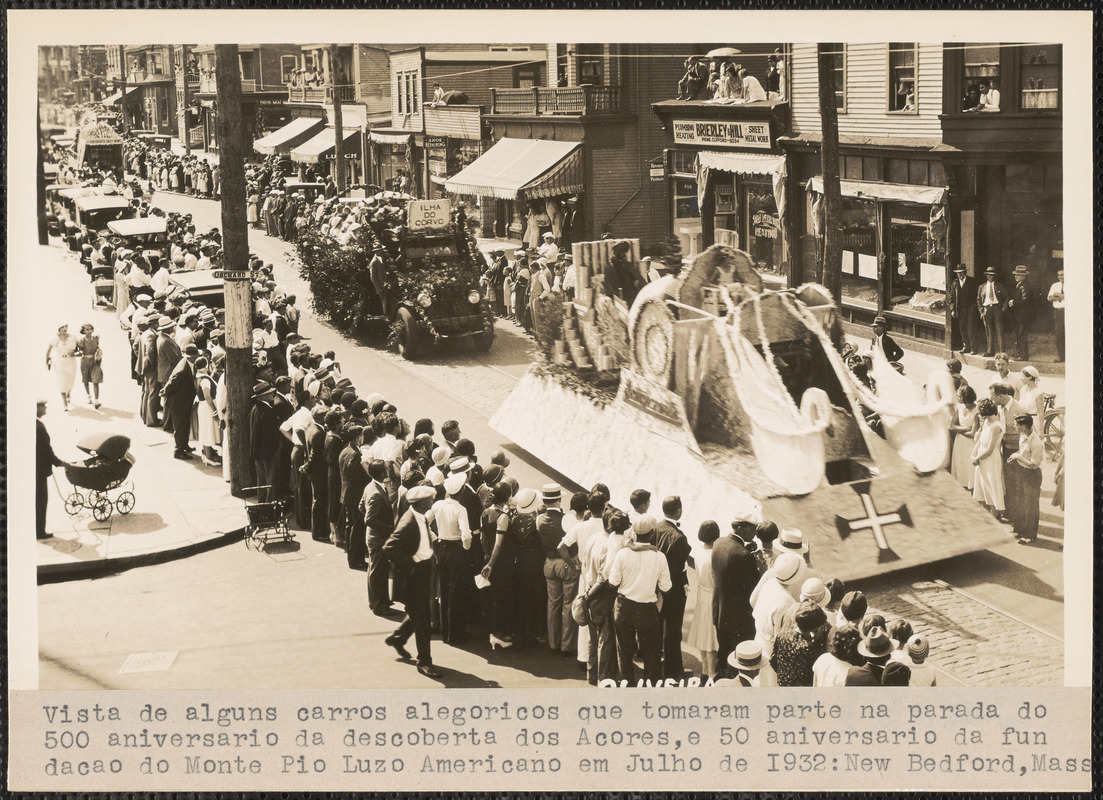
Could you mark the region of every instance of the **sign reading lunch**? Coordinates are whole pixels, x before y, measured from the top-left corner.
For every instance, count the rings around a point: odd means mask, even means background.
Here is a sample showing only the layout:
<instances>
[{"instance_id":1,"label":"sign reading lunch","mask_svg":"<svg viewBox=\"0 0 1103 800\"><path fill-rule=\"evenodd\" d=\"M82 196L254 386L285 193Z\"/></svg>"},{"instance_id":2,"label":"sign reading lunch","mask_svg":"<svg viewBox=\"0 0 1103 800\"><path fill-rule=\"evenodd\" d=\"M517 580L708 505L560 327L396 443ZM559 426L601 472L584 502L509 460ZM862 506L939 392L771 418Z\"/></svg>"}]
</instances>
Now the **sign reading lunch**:
<instances>
[{"instance_id":1,"label":"sign reading lunch","mask_svg":"<svg viewBox=\"0 0 1103 800\"><path fill-rule=\"evenodd\" d=\"M675 120L673 132L675 143L770 149L771 145L769 122L765 121L752 121L730 122L715 120Z\"/></svg>"},{"instance_id":2,"label":"sign reading lunch","mask_svg":"<svg viewBox=\"0 0 1103 800\"><path fill-rule=\"evenodd\" d=\"M451 222L451 206L449 201L444 199L427 201L411 201L407 207L407 226L412 231L423 231L440 229L445 227Z\"/></svg>"}]
</instances>

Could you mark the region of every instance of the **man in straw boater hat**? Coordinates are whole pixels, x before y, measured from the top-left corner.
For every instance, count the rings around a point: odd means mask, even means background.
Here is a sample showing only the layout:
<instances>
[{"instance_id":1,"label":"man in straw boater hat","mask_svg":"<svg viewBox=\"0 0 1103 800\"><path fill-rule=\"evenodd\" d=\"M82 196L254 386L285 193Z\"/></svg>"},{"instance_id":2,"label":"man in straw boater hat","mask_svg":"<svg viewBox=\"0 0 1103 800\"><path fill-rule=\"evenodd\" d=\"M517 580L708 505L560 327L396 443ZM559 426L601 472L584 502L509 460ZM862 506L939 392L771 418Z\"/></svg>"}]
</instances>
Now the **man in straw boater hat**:
<instances>
[{"instance_id":1,"label":"man in straw boater hat","mask_svg":"<svg viewBox=\"0 0 1103 800\"><path fill-rule=\"evenodd\" d=\"M761 644L768 660L772 653L774 641L782 629L791 606L797 603L793 591L799 596L799 587L803 584L804 562L800 555L789 551L778 556L773 566L764 576L757 590L757 595L752 596L753 613L756 627L756 638ZM772 670L768 670L762 677L763 685L774 685L774 678Z\"/></svg>"},{"instance_id":2,"label":"man in straw boater hat","mask_svg":"<svg viewBox=\"0 0 1103 800\"><path fill-rule=\"evenodd\" d=\"M544 574L547 591L547 605L546 612L548 645L552 652L561 656L574 656L577 645L577 627L570 610L578 589L579 573L569 556L566 546L560 547L565 535L563 528L563 513L561 505L562 490L559 484L549 483L542 487L541 497L543 508L536 521L537 531L544 553Z\"/></svg>"},{"instance_id":3,"label":"man in straw boater hat","mask_svg":"<svg viewBox=\"0 0 1103 800\"><path fill-rule=\"evenodd\" d=\"M977 305L985 330L986 340L985 357L992 357L995 353L1004 351L1004 316L1009 298L1007 290L1003 283L998 280L998 271L989 265L985 272L986 282L979 287L977 293Z\"/></svg>"},{"instance_id":4,"label":"man in straw boater hat","mask_svg":"<svg viewBox=\"0 0 1103 800\"><path fill-rule=\"evenodd\" d=\"M749 688L759 686L761 669L765 666L766 662L761 643L752 639L740 642L727 658L727 665L733 672L733 677L720 680L716 682L717 686Z\"/></svg>"},{"instance_id":5,"label":"man in straw boater hat","mask_svg":"<svg viewBox=\"0 0 1103 800\"><path fill-rule=\"evenodd\" d=\"M651 517L642 517L633 526L635 541L617 550L608 578L609 583L618 589L614 610L614 624L616 633L618 661L622 678L632 684L636 682L636 671L633 658L637 650L644 663L644 678L654 683L662 679L662 631L657 602L658 593L670 591L672 584L666 557L651 545L657 524Z\"/></svg>"},{"instance_id":6,"label":"man in straw boater hat","mask_svg":"<svg viewBox=\"0 0 1103 800\"><path fill-rule=\"evenodd\" d=\"M430 617L432 582L433 536L426 516L436 496L431 486L418 485L409 489L405 497L410 506L396 524L393 532L383 545L384 552L394 566L396 596L405 605L405 612L398 628L384 640L387 645L394 648L403 659L411 659L405 645L412 635L415 639L418 672L432 679L440 678L440 672L432 663Z\"/></svg>"},{"instance_id":7,"label":"man in straw boater hat","mask_svg":"<svg viewBox=\"0 0 1103 800\"><path fill-rule=\"evenodd\" d=\"M467 623L475 610L469 603L469 594L467 584L473 577L467 552L471 549L473 532L469 524L468 513L456 498L466 483L466 477L462 472L448 475L444 482L445 497L433 502L427 517L435 526L439 538L436 553L440 590L440 605L442 641L447 644L459 644L468 640Z\"/></svg>"},{"instance_id":8,"label":"man in straw boater hat","mask_svg":"<svg viewBox=\"0 0 1103 800\"><path fill-rule=\"evenodd\" d=\"M1016 282L1008 302L1010 317L1013 324L1011 353L1012 359L1029 360L1029 330L1036 314L1036 302L1031 288L1027 281L1030 272L1025 265L1017 265L1011 273Z\"/></svg>"}]
</instances>

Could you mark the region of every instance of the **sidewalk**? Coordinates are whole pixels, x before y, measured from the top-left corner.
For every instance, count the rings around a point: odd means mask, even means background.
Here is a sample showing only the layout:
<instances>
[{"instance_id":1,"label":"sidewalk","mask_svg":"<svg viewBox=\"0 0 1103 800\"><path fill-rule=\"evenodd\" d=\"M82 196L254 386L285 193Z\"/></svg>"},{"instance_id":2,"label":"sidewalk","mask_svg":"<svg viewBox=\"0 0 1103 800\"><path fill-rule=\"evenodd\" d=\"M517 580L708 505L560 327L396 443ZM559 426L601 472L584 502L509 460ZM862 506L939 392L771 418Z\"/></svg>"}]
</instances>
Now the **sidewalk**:
<instances>
[{"instance_id":1,"label":"sidewalk","mask_svg":"<svg viewBox=\"0 0 1103 800\"><path fill-rule=\"evenodd\" d=\"M79 373L73 389L71 411L65 412L52 375L37 367L36 389L49 400L44 421L58 457L71 463L88 457L75 445L91 432L108 431L129 436L135 463L127 479L133 483L107 493L112 500L128 488L137 499L132 512L124 516L114 508L110 519L98 523L87 506L68 516L61 498L74 491L61 468L53 473L61 495L51 485L47 514L47 531L52 537L37 542L38 580L43 582L95 576L180 557L241 539L246 520L242 501L232 496L219 468L203 467L199 459L181 462L173 458L172 437L159 429L145 427L137 413L140 389L130 376L129 343L117 322L114 310L92 310L89 306L91 291L86 273L73 256L57 246L40 246L36 265L44 286L57 287L48 305L37 298L37 305L51 310L36 319L35 339L44 343L52 340L58 325L66 321L75 335L84 321L94 325L104 352L105 381L101 388L102 408L94 409L86 400ZM89 490L77 488L86 498Z\"/></svg>"}]
</instances>

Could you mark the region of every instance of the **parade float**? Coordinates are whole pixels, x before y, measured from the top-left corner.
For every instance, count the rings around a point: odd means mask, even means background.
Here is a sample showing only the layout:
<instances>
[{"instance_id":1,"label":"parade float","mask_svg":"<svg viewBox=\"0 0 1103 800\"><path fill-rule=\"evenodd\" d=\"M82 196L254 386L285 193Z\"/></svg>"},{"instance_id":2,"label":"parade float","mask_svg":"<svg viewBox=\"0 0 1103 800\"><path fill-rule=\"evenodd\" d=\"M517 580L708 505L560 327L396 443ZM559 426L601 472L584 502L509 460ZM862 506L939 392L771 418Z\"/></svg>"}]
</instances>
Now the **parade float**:
<instances>
[{"instance_id":1,"label":"parade float","mask_svg":"<svg viewBox=\"0 0 1103 800\"><path fill-rule=\"evenodd\" d=\"M355 198L354 221L344 242L322 228L311 228L301 234L296 244L301 273L310 284L315 310L349 333L368 333L381 326L388 328L401 355L413 360L435 344L448 339L470 339L478 350L490 350L494 339L494 316L478 284L485 264L461 218L455 218L448 200L417 201L405 194L385 190L367 198ZM378 258L374 276L371 263Z\"/></svg>"},{"instance_id":2,"label":"parade float","mask_svg":"<svg viewBox=\"0 0 1103 800\"><path fill-rule=\"evenodd\" d=\"M756 516L802 530L814 567L825 574L853 580L989 547L1007 539L1006 531L943 469L948 460L952 384L943 370L929 375L922 390L875 353L871 389L847 368L839 352L842 337L836 309L827 291L816 283L778 291L765 289L747 254L718 244L701 253L689 268L644 285L630 307L603 289L616 242L600 241L573 245L574 299L545 305L536 316L546 357L533 365L491 420L491 426L584 488L603 481L622 506L635 488L647 488L655 494L654 513L662 496L680 494L686 512L683 528L692 539L701 520L714 519L725 529L731 520ZM628 241L638 259L638 242Z\"/></svg>"}]
</instances>

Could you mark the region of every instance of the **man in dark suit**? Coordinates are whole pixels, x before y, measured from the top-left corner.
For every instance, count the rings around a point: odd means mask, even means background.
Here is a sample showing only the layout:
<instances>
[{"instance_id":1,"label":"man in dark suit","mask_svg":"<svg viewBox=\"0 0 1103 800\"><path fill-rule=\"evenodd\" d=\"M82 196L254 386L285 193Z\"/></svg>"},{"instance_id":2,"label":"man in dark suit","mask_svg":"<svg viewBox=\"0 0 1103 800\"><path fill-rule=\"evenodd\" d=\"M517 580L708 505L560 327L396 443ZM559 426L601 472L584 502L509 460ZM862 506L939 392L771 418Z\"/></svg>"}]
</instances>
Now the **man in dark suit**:
<instances>
[{"instance_id":1,"label":"man in dark suit","mask_svg":"<svg viewBox=\"0 0 1103 800\"><path fill-rule=\"evenodd\" d=\"M392 610L388 583L390 562L383 548L395 528L394 514L384 482L388 473L386 462L375 459L366 464L366 472L369 482L363 492L361 506L366 532L366 548L369 560L367 587L369 606L372 612L378 616L387 617L396 613Z\"/></svg>"},{"instance_id":2,"label":"man in dark suit","mask_svg":"<svg viewBox=\"0 0 1103 800\"><path fill-rule=\"evenodd\" d=\"M1029 346L1028 342L1029 330L1033 322L1036 311L1036 305L1032 290L1027 280L1029 272L1026 266L1018 265L1014 269L1012 274L1016 282L1008 302L1008 307L1013 324L1011 356L1017 360L1029 360Z\"/></svg>"},{"instance_id":3,"label":"man in dark suit","mask_svg":"<svg viewBox=\"0 0 1103 800\"><path fill-rule=\"evenodd\" d=\"M196 396L196 388L194 363L199 354L194 344L189 344L184 353L184 357L179 360L166 381L160 393L166 400L166 416L171 419L174 427L175 450L174 457L183 460L192 459L190 443L191 415Z\"/></svg>"},{"instance_id":4,"label":"man in dark suit","mask_svg":"<svg viewBox=\"0 0 1103 800\"><path fill-rule=\"evenodd\" d=\"M948 289L948 307L951 315L952 347L959 344L961 352L971 354L979 349L977 338L977 306L976 301L977 285L975 280L967 275L965 263L960 263L953 269L954 277Z\"/></svg>"},{"instance_id":5,"label":"man in dark suit","mask_svg":"<svg viewBox=\"0 0 1103 800\"><path fill-rule=\"evenodd\" d=\"M682 626L687 598L688 584L686 564L691 549L688 540L678 525L683 511L680 496L668 496L662 503L664 518L657 523L654 538L655 547L666 556L672 585L669 591L663 593L663 602L660 614L663 648L663 677L682 679L683 667L681 648Z\"/></svg>"},{"instance_id":6,"label":"man in dark suit","mask_svg":"<svg viewBox=\"0 0 1103 800\"><path fill-rule=\"evenodd\" d=\"M850 667L845 680L845 686L882 686L882 673L895 648L892 641L882 627L876 626L870 630L868 637L862 640L858 645L858 651L866 660L865 664L860 667Z\"/></svg>"},{"instance_id":7,"label":"man in dark suit","mask_svg":"<svg viewBox=\"0 0 1103 800\"><path fill-rule=\"evenodd\" d=\"M305 429L306 455L301 471L308 478L311 488L311 529L312 537L315 541L328 542L330 537L328 518L328 466L325 453L325 445L326 433L323 427L325 416L328 412L326 406L319 404L312 409L312 420Z\"/></svg>"},{"instance_id":8,"label":"man in dark suit","mask_svg":"<svg viewBox=\"0 0 1103 800\"><path fill-rule=\"evenodd\" d=\"M46 413L47 400L41 396L37 401L36 438L36 539L42 539L49 538L46 528L46 515L49 498L48 483L47 479L52 475L53 468L64 466L64 461L57 457L52 447L50 436L40 418Z\"/></svg>"},{"instance_id":9,"label":"man in dark suit","mask_svg":"<svg viewBox=\"0 0 1103 800\"><path fill-rule=\"evenodd\" d=\"M886 332L887 319L882 315L877 315L874 320L872 328L873 332L871 343L871 350L881 349L889 362L899 362L905 353L899 346Z\"/></svg>"},{"instance_id":10,"label":"man in dark suit","mask_svg":"<svg viewBox=\"0 0 1103 800\"><path fill-rule=\"evenodd\" d=\"M431 486L419 485L408 490L406 497L411 507L404 513L383 545L383 552L394 565L396 590L405 606L405 613L398 628L384 640L387 645L393 647L404 660L411 656L404 646L411 636L415 638L418 672L434 680L441 675L432 662L430 617L431 597L431 577L433 558L433 536L425 516L435 500L435 491Z\"/></svg>"},{"instance_id":11,"label":"man in dark suit","mask_svg":"<svg viewBox=\"0 0 1103 800\"><path fill-rule=\"evenodd\" d=\"M158 398L158 403L164 395L163 389L170 376L183 355L174 337L175 322L169 316L161 316L158 327L158 336L155 343L156 363L157 376L154 393ZM164 411L163 430L170 433L174 430L172 416L167 407Z\"/></svg>"},{"instance_id":12,"label":"man in dark suit","mask_svg":"<svg viewBox=\"0 0 1103 800\"><path fill-rule=\"evenodd\" d=\"M753 639L755 635L755 623L750 602L750 597L760 577L758 562L747 545L755 539L756 522L742 519L732 522L732 531L728 536L722 537L713 545L712 562L714 576L713 615L718 641L717 664L729 677L732 671L728 663L728 656L740 642Z\"/></svg>"},{"instance_id":13,"label":"man in dark suit","mask_svg":"<svg viewBox=\"0 0 1103 800\"><path fill-rule=\"evenodd\" d=\"M1004 352L1004 315L1007 311L1009 298L1007 290L1003 283L997 280L998 272L994 267L988 267L985 272L986 283L977 288L977 304L980 316L984 326L986 337L986 348L983 356L991 357L997 352Z\"/></svg>"},{"instance_id":14,"label":"man in dark suit","mask_svg":"<svg viewBox=\"0 0 1103 800\"><path fill-rule=\"evenodd\" d=\"M274 499L275 488L272 483L281 434L276 410L272 403L277 392L267 381L260 381L253 386L253 405L250 411L249 422L249 436L250 456L253 460L257 485L272 488L261 490L257 497L259 502L268 502Z\"/></svg>"},{"instance_id":15,"label":"man in dark suit","mask_svg":"<svg viewBox=\"0 0 1103 800\"><path fill-rule=\"evenodd\" d=\"M350 569L364 569L366 552L366 530L363 513L359 510L364 491L370 480L362 463L360 449L363 443L363 426L351 421L345 427L347 443L339 458L342 486L342 500L345 510L346 541L347 562Z\"/></svg>"}]
</instances>

